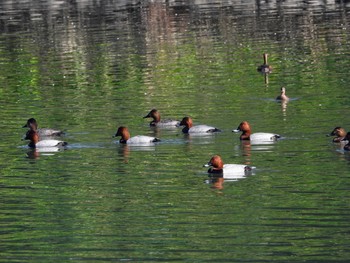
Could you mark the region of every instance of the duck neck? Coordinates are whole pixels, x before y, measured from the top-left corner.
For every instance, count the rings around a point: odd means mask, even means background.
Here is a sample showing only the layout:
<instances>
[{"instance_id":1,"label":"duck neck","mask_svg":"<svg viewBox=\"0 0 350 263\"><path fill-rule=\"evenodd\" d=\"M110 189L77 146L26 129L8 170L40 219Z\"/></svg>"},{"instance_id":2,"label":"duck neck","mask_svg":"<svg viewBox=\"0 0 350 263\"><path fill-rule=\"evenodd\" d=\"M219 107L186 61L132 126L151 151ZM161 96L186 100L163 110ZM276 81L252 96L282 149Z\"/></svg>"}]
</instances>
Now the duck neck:
<instances>
[{"instance_id":1,"label":"duck neck","mask_svg":"<svg viewBox=\"0 0 350 263\"><path fill-rule=\"evenodd\" d=\"M182 130L183 133L188 133L189 131L189 127L185 126Z\"/></svg>"},{"instance_id":2,"label":"duck neck","mask_svg":"<svg viewBox=\"0 0 350 263\"><path fill-rule=\"evenodd\" d=\"M263 56L264 60L264 65L267 65L268 64L268 60L266 52Z\"/></svg>"},{"instance_id":3,"label":"duck neck","mask_svg":"<svg viewBox=\"0 0 350 263\"><path fill-rule=\"evenodd\" d=\"M153 117L153 122L156 123L160 122L161 119L159 114L155 114L151 117Z\"/></svg>"},{"instance_id":4,"label":"duck neck","mask_svg":"<svg viewBox=\"0 0 350 263\"><path fill-rule=\"evenodd\" d=\"M220 175L218 176L223 176L223 169L221 168L217 168L211 167L210 169L209 167L208 173L215 174L216 176Z\"/></svg>"},{"instance_id":5,"label":"duck neck","mask_svg":"<svg viewBox=\"0 0 350 263\"><path fill-rule=\"evenodd\" d=\"M27 145L31 148L36 148L36 144L32 141Z\"/></svg>"},{"instance_id":6,"label":"duck neck","mask_svg":"<svg viewBox=\"0 0 350 263\"><path fill-rule=\"evenodd\" d=\"M121 142L119 143L126 144L127 140L126 140L122 138L118 141Z\"/></svg>"},{"instance_id":7,"label":"duck neck","mask_svg":"<svg viewBox=\"0 0 350 263\"><path fill-rule=\"evenodd\" d=\"M122 142L123 140L125 144L126 142L130 137L130 134L128 130L124 130L121 136L122 137L120 141Z\"/></svg>"},{"instance_id":8,"label":"duck neck","mask_svg":"<svg viewBox=\"0 0 350 263\"><path fill-rule=\"evenodd\" d=\"M240 139L243 140L250 140L250 138L251 132L249 131L245 131L241 134Z\"/></svg>"}]
</instances>

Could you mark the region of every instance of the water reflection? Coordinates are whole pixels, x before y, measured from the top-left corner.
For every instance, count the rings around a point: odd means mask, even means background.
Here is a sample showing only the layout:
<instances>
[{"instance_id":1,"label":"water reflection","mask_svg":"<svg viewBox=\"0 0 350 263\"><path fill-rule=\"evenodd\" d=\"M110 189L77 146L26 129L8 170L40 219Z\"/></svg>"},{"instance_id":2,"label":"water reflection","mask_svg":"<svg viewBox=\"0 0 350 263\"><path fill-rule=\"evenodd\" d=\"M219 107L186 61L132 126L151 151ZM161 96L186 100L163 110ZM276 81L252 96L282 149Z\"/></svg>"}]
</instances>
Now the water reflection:
<instances>
[{"instance_id":1,"label":"water reflection","mask_svg":"<svg viewBox=\"0 0 350 263\"><path fill-rule=\"evenodd\" d=\"M269 81L269 79L268 74L264 74L264 82L266 86L267 87L268 87Z\"/></svg>"},{"instance_id":2,"label":"water reflection","mask_svg":"<svg viewBox=\"0 0 350 263\"><path fill-rule=\"evenodd\" d=\"M289 100L273 100L275 102L278 104L280 104L281 108L282 115L283 119L283 121L287 121L287 108ZM272 101L272 99L270 100Z\"/></svg>"},{"instance_id":3,"label":"water reflection","mask_svg":"<svg viewBox=\"0 0 350 263\"><path fill-rule=\"evenodd\" d=\"M245 140L241 140L239 144L234 145L235 152L241 152L241 155L245 157L245 162L243 163L249 165L251 164L251 160L252 154L254 151L265 152L273 152L274 149L277 142L257 142Z\"/></svg>"},{"instance_id":4,"label":"water reflection","mask_svg":"<svg viewBox=\"0 0 350 263\"><path fill-rule=\"evenodd\" d=\"M36 159L40 157L41 155L48 156L55 155L55 153L66 150L58 147L46 147L44 148L34 148L27 151L27 157L31 159Z\"/></svg>"},{"instance_id":5,"label":"water reflection","mask_svg":"<svg viewBox=\"0 0 350 263\"><path fill-rule=\"evenodd\" d=\"M218 134L216 133L194 133L192 134L182 134L183 138L185 139L186 143L190 145L193 144L209 144L213 143L216 136L218 136Z\"/></svg>"},{"instance_id":6,"label":"water reflection","mask_svg":"<svg viewBox=\"0 0 350 263\"><path fill-rule=\"evenodd\" d=\"M241 141L240 144L242 153L243 154L241 155L245 157L245 161L244 163L248 165L252 164L251 163L251 151L252 149L250 141Z\"/></svg>"},{"instance_id":7,"label":"water reflection","mask_svg":"<svg viewBox=\"0 0 350 263\"><path fill-rule=\"evenodd\" d=\"M206 179L206 183L210 184L212 189L223 190L224 188L224 181L225 181L223 177L213 177L211 178L207 180Z\"/></svg>"},{"instance_id":8,"label":"water reflection","mask_svg":"<svg viewBox=\"0 0 350 263\"><path fill-rule=\"evenodd\" d=\"M172 138L172 140L173 140L177 139L174 137L182 137L183 134L179 128L174 126L174 127L169 126L163 127L152 126L151 128L150 126L150 135L161 139L162 143L167 143L170 141L168 140L164 140L163 137L164 135L173 137Z\"/></svg>"},{"instance_id":9,"label":"water reflection","mask_svg":"<svg viewBox=\"0 0 350 263\"><path fill-rule=\"evenodd\" d=\"M246 178L251 175L253 175L256 173L252 172L254 173L236 175L235 178L224 178L224 176L220 176L216 175L215 176L209 175L209 179L205 180L206 183L210 185L210 188L219 190L223 190L224 188L224 183L234 183L241 180Z\"/></svg>"}]
</instances>

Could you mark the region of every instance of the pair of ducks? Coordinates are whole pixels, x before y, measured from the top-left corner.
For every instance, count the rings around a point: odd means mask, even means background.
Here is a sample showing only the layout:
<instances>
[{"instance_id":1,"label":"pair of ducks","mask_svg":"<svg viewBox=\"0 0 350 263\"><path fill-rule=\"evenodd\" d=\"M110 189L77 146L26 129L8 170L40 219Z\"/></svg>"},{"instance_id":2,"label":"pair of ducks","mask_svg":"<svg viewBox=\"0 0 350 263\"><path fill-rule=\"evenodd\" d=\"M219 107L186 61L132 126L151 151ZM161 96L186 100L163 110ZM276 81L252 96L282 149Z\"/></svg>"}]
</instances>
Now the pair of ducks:
<instances>
[{"instance_id":1,"label":"pair of ducks","mask_svg":"<svg viewBox=\"0 0 350 263\"><path fill-rule=\"evenodd\" d=\"M333 141L334 143L338 143L345 144L343 147L343 150L346 151L350 151L350 132L346 132L344 128L337 126L339 127L335 127L334 130L327 136L334 136Z\"/></svg>"},{"instance_id":2,"label":"pair of ducks","mask_svg":"<svg viewBox=\"0 0 350 263\"><path fill-rule=\"evenodd\" d=\"M67 143L63 141L52 139L52 137L60 136L64 134L64 132L63 131L46 128L38 129L38 125L36 120L34 118L30 118L27 122L23 127L24 128L29 128L29 129L26 133L24 140L30 140L30 143L27 145L31 148L42 148L59 147L63 147L67 145Z\"/></svg>"}]
</instances>

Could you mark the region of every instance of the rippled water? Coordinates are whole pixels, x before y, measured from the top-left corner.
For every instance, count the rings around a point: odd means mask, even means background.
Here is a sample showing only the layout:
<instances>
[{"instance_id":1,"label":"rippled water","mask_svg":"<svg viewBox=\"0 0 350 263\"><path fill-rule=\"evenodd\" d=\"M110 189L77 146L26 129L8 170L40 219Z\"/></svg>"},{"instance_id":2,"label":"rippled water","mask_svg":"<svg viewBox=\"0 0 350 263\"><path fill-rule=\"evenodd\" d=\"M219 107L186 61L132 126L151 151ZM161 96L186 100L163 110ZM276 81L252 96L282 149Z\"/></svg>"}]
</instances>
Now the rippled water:
<instances>
[{"instance_id":1,"label":"rippled water","mask_svg":"<svg viewBox=\"0 0 350 263\"><path fill-rule=\"evenodd\" d=\"M347 262L350 255L349 223L349 172L350 156L326 136L336 125L348 129L349 103L348 87L349 79L349 4L341 2L299 1L270 2L196 1L189 4L184 1L62 1L8 1L0 2L0 81L1 132L0 151L1 253L0 262L113 262L117 261L236 262ZM36 117L40 126L65 129L65 139L69 144L65 151L45 153L29 150L22 138L26 130L21 128L30 117ZM143 117L153 108L159 109L164 118L180 119L190 115L196 124L208 124L220 128L224 132L210 136L185 136L180 128L152 129ZM226 163L246 163L257 167L255 174L236 181L210 180L203 165L215 154L220 154ZM283 139L275 143L254 145L239 142L239 135L231 132L243 119L250 122L254 131L281 133ZM128 126L132 135L142 134L160 137L162 141L154 146L122 146L113 136L120 125ZM269 55L269 61L274 71L266 78L256 71L266 51ZM287 104L274 101L283 85L291 99Z\"/></svg>"}]
</instances>

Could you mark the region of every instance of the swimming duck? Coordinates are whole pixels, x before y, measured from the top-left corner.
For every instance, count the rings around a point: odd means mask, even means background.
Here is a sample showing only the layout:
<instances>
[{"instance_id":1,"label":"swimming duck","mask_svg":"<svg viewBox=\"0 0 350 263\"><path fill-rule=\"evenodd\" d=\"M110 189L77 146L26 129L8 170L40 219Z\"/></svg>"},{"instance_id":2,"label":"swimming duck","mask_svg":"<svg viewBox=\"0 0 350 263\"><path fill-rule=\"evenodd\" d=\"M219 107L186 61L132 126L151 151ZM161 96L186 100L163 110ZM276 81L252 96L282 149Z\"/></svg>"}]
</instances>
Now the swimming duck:
<instances>
[{"instance_id":1,"label":"swimming duck","mask_svg":"<svg viewBox=\"0 0 350 263\"><path fill-rule=\"evenodd\" d=\"M344 138L343 141L347 141L347 143L344 147L344 149L343 147L344 151L350 151L350 132L348 132Z\"/></svg>"},{"instance_id":2,"label":"swimming duck","mask_svg":"<svg viewBox=\"0 0 350 263\"><path fill-rule=\"evenodd\" d=\"M289 99L289 98L286 94L285 95L286 91L285 87L281 87L281 94L276 97L276 100L283 101L288 101Z\"/></svg>"},{"instance_id":3,"label":"swimming duck","mask_svg":"<svg viewBox=\"0 0 350 263\"><path fill-rule=\"evenodd\" d=\"M131 137L127 127L122 126L118 128L117 132L114 137L121 136L121 138L119 141L120 143L125 144L150 144L161 141L160 140L160 139L153 137L149 136L139 135L132 137Z\"/></svg>"},{"instance_id":4,"label":"swimming duck","mask_svg":"<svg viewBox=\"0 0 350 263\"><path fill-rule=\"evenodd\" d=\"M154 119L150 122L150 126L163 127L174 127L178 126L180 122L176 120L161 120L161 117L159 111L156 109L152 109L147 115L142 118L152 118Z\"/></svg>"},{"instance_id":5,"label":"swimming duck","mask_svg":"<svg viewBox=\"0 0 350 263\"><path fill-rule=\"evenodd\" d=\"M251 172L255 167L247 165L239 164L224 164L220 155L214 155L207 164L204 164L204 167L210 167L208 171L208 172L211 176L227 178L228 179L238 179L243 177Z\"/></svg>"},{"instance_id":6,"label":"swimming duck","mask_svg":"<svg viewBox=\"0 0 350 263\"><path fill-rule=\"evenodd\" d=\"M268 66L268 55L269 54L265 53L263 54L264 64L263 64L259 66L258 65L257 71L262 73L267 74L272 72L272 68L269 64Z\"/></svg>"},{"instance_id":7,"label":"swimming duck","mask_svg":"<svg viewBox=\"0 0 350 263\"><path fill-rule=\"evenodd\" d=\"M232 132L242 132L242 134L240 136L240 140L260 141L271 142L275 141L281 137L280 135L272 133L266 133L262 132L256 133L251 134L251 129L249 123L246 121L242 121L236 130L235 128Z\"/></svg>"},{"instance_id":8,"label":"swimming duck","mask_svg":"<svg viewBox=\"0 0 350 263\"><path fill-rule=\"evenodd\" d=\"M332 132L328 135L326 136L336 136L333 138L333 142L337 142L335 143L342 142L346 142L343 139L345 138L347 134L344 128L337 126L339 127L335 127Z\"/></svg>"},{"instance_id":9,"label":"swimming duck","mask_svg":"<svg viewBox=\"0 0 350 263\"><path fill-rule=\"evenodd\" d=\"M28 145L29 147L34 148L56 148L63 147L67 145L67 142L62 141L53 139L49 139L39 140L40 137L38 133L35 129L30 129L27 133L25 138L23 139L28 140L30 140L30 143Z\"/></svg>"},{"instance_id":10,"label":"swimming duck","mask_svg":"<svg viewBox=\"0 0 350 263\"><path fill-rule=\"evenodd\" d=\"M24 128L28 128L33 129L37 132L40 137L58 136L60 136L64 134L64 132L60 130L58 130L47 128L42 128L38 129L38 125L36 119L32 118L31 118L29 119L28 119L26 124L22 127Z\"/></svg>"},{"instance_id":11,"label":"swimming duck","mask_svg":"<svg viewBox=\"0 0 350 263\"><path fill-rule=\"evenodd\" d=\"M182 130L183 133L208 133L221 132L221 130L217 128L211 126L205 125L199 125L193 126L193 122L191 118L189 117L184 117L180 123L179 126L185 126Z\"/></svg>"}]
</instances>

